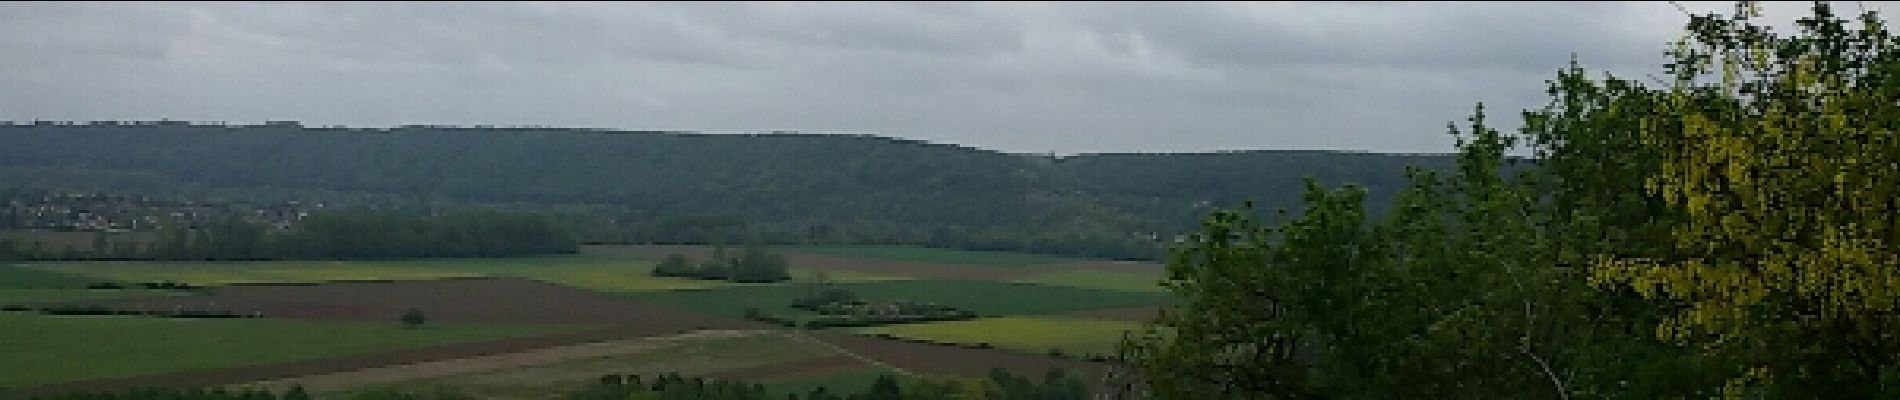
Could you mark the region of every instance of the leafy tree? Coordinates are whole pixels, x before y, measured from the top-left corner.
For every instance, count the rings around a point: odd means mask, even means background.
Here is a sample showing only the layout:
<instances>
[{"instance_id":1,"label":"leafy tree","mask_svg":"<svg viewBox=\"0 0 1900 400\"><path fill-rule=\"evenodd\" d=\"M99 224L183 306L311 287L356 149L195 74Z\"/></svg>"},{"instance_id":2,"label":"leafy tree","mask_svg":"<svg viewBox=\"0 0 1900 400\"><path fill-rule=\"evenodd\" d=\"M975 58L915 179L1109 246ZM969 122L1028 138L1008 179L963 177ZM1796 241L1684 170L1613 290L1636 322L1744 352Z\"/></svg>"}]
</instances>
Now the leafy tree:
<instances>
[{"instance_id":1,"label":"leafy tree","mask_svg":"<svg viewBox=\"0 0 1900 400\"><path fill-rule=\"evenodd\" d=\"M1170 256L1168 286L1183 301L1125 348L1155 394L1163 398L1406 397L1497 398L1556 397L1656 398L1756 394L1772 397L1874 398L1894 385L1895 280L1891 189L1900 185L1889 118L1900 58L1890 54L1895 44L1870 13L1854 29L1817 4L1815 17L1804 19L1805 37L1781 39L1748 22L1754 6L1745 2L1735 17L1697 16L1689 23L1693 37L1672 53L1676 86L1663 92L1612 77L1592 82L1574 64L1551 83L1552 107L1526 114L1526 128L1516 137L1484 127L1482 107L1459 145L1458 166L1444 179L1429 170L1413 170L1385 220L1367 219L1358 189L1328 190L1309 182L1304 212L1280 226L1262 227L1247 209L1215 212ZM1535 164L1518 170L1503 153L1521 140L1538 154ZM1723 79L1702 79L1723 64Z\"/></svg>"},{"instance_id":2,"label":"leafy tree","mask_svg":"<svg viewBox=\"0 0 1900 400\"><path fill-rule=\"evenodd\" d=\"M280 397L283 400L310 400L313 398L306 391L302 385L295 385Z\"/></svg>"},{"instance_id":3,"label":"leafy tree","mask_svg":"<svg viewBox=\"0 0 1900 400\"><path fill-rule=\"evenodd\" d=\"M92 253L97 257L105 257L110 256L111 252L110 243L108 240L106 231L95 232L93 236L92 245Z\"/></svg>"},{"instance_id":4,"label":"leafy tree","mask_svg":"<svg viewBox=\"0 0 1900 400\"><path fill-rule=\"evenodd\" d=\"M425 314L420 310L416 308L410 308L401 316L400 321L405 327L413 329L422 325L426 322L427 318Z\"/></svg>"},{"instance_id":5,"label":"leafy tree","mask_svg":"<svg viewBox=\"0 0 1900 400\"><path fill-rule=\"evenodd\" d=\"M757 243L748 246L740 258L736 260L731 272L731 280L738 282L750 282L754 283L775 282L789 279L788 264L784 257L778 253L772 252L763 245Z\"/></svg>"},{"instance_id":6,"label":"leafy tree","mask_svg":"<svg viewBox=\"0 0 1900 400\"><path fill-rule=\"evenodd\" d=\"M865 400L903 400L904 396L902 391L895 378L887 373L879 376L869 388L862 394L853 398Z\"/></svg>"},{"instance_id":7,"label":"leafy tree","mask_svg":"<svg viewBox=\"0 0 1900 400\"><path fill-rule=\"evenodd\" d=\"M692 275L692 265L682 254L674 253L669 255L654 267L651 273L653 276L664 277L680 277Z\"/></svg>"},{"instance_id":8,"label":"leafy tree","mask_svg":"<svg viewBox=\"0 0 1900 400\"><path fill-rule=\"evenodd\" d=\"M1673 314L1655 326L1659 337L1736 359L1741 369L1726 388L1730 394L1763 393L1776 397L1815 395L1837 398L1866 398L1900 389L1895 375L1900 349L1900 252L1899 208L1900 144L1892 132L1900 118L1893 105L1900 91L1900 43L1872 11L1852 20L1837 17L1828 3L1815 2L1812 15L1798 21L1799 34L1783 37L1752 21L1760 14L1754 2L1743 2L1732 16L1700 15L1692 18L1689 35L1671 53L1672 84L1665 98L1647 111L1637 135L1660 150L1661 167L1643 183L1684 219L1674 227L1668 253L1656 258L1605 254L1598 263L1595 280L1608 288L1633 290Z\"/></svg>"}]
</instances>

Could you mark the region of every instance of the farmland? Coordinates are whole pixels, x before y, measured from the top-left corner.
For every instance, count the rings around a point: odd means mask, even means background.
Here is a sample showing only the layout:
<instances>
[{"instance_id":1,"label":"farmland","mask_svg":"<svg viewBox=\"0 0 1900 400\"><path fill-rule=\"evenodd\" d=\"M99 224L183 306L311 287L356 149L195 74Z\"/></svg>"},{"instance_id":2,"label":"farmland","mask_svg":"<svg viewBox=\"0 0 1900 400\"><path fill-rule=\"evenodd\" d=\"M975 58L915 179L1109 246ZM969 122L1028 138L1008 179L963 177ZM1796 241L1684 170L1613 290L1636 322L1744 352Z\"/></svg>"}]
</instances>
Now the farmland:
<instances>
[{"instance_id":1,"label":"farmland","mask_svg":"<svg viewBox=\"0 0 1900 400\"><path fill-rule=\"evenodd\" d=\"M953 250L913 246L798 246L790 249L791 251L851 258L897 261L987 266L1018 267L1057 263L1072 260L1067 258L1028 253Z\"/></svg>"},{"instance_id":2,"label":"farmland","mask_svg":"<svg viewBox=\"0 0 1900 400\"><path fill-rule=\"evenodd\" d=\"M884 372L977 376L996 366L1031 375L1059 365L1100 376L1102 365L1047 356L1048 347L1079 353L1103 353L1131 322L1083 317L1094 310L1143 309L1166 303L1169 296L1137 285L1148 277L1131 267L1090 269L1090 261L1023 255L867 246L781 249L790 261L792 281L757 284L649 276L657 259L676 252L701 261L712 252L705 246L591 246L577 254L514 258L320 261L160 262L39 262L0 270L0 299L103 307L116 310L212 309L265 318L202 320L141 317L55 317L11 312L0 339L32 344L44 352L113 359L115 365L16 372L0 384L38 393L89 387L128 387L147 384L308 385L323 397L343 396L363 390L455 387L493 398L534 398L608 374L677 372L766 384L775 394L800 393L818 385L861 386ZM859 336L843 328L817 331L791 330L743 319L747 307L796 318L813 312L789 308L791 301L813 289L817 275L865 300L931 302L991 316L969 321L892 326L867 331L945 343L990 343L1000 348L983 349ZM182 282L199 287L189 291L83 289L87 284L104 283ZM429 323L421 329L405 330L394 319L411 307L427 312ZM6 358L40 363L53 357L35 352ZM153 341L125 341L126 332L153 332ZM123 345L74 349L89 341L117 342ZM134 343L166 347L164 352L141 351ZM225 352L215 342L244 348ZM90 337L59 332L90 331Z\"/></svg>"},{"instance_id":3,"label":"farmland","mask_svg":"<svg viewBox=\"0 0 1900 400\"><path fill-rule=\"evenodd\" d=\"M983 281L921 280L909 281L855 283L836 285L867 299L933 302L976 312L982 315L1021 315L1056 314L1098 308L1154 304L1165 299L1163 295ZM789 303L810 288L795 284L788 285L739 287L705 290L644 293L632 295L638 298L700 312L741 317L747 308L792 312Z\"/></svg>"},{"instance_id":4,"label":"farmland","mask_svg":"<svg viewBox=\"0 0 1900 400\"><path fill-rule=\"evenodd\" d=\"M319 394L343 394L364 389L426 390L438 386L453 387L494 399L543 398L548 393L564 391L594 380L604 373L651 375L670 372L694 375L744 377L752 381L767 382L773 377L749 373L781 366L799 367L809 361L824 361L835 357L830 349L764 331L721 331L704 331L680 335L606 341L441 361L402 365L259 382L250 385L281 390L293 385L302 385ZM863 368L855 363L846 367Z\"/></svg>"},{"instance_id":5,"label":"farmland","mask_svg":"<svg viewBox=\"0 0 1900 400\"><path fill-rule=\"evenodd\" d=\"M202 286L265 283L312 283L342 281L397 280L430 280L460 278L510 277L528 279L605 292L633 292L712 288L739 284L716 281L653 277L649 274L654 263L644 258L604 255L566 255L518 258L330 261L182 262L95 262L34 264L27 268L122 282L145 282L170 281ZM831 279L843 281L868 281L904 279L896 276L837 271L829 273ZM793 268L793 276L810 275L812 269Z\"/></svg>"},{"instance_id":6,"label":"farmland","mask_svg":"<svg viewBox=\"0 0 1900 400\"><path fill-rule=\"evenodd\" d=\"M1138 324L1130 322L1064 317L1001 317L970 320L858 328L861 333L879 334L949 343L986 343L997 347L1035 353L1056 349L1072 355L1099 354L1106 355L1115 353L1115 348L1123 332L1139 328Z\"/></svg>"},{"instance_id":7,"label":"farmland","mask_svg":"<svg viewBox=\"0 0 1900 400\"><path fill-rule=\"evenodd\" d=\"M23 267L0 265L0 305L14 305L27 303L128 298L177 295L169 291L138 289L87 289L86 286L97 281L85 277Z\"/></svg>"},{"instance_id":8,"label":"farmland","mask_svg":"<svg viewBox=\"0 0 1900 400\"><path fill-rule=\"evenodd\" d=\"M781 249L794 270L825 271L833 275L833 279L846 279L856 275L867 275L873 277L899 277L919 279L981 280L1005 280L1047 271L1046 266L993 265L963 262L940 262L832 255L799 250L814 247L798 246ZM658 260L670 254L680 254L696 260L707 258L715 252L711 246L658 245L654 246L588 246L581 249L582 254L606 255ZM988 253L924 249L941 258L951 255L964 254L980 257ZM872 249L886 246L852 246L851 249ZM923 249L895 245L898 249ZM884 280L859 278L858 280Z\"/></svg>"},{"instance_id":9,"label":"farmland","mask_svg":"<svg viewBox=\"0 0 1900 400\"><path fill-rule=\"evenodd\" d=\"M0 347L0 386L17 387L80 380L125 377L199 369L253 365L388 351L411 347L490 340L571 330L574 326L507 324L437 324L418 329L405 329L395 322L337 323L271 319L239 319L193 320L139 317L59 317L14 313L0 314L0 335L6 345Z\"/></svg>"},{"instance_id":10,"label":"farmland","mask_svg":"<svg viewBox=\"0 0 1900 400\"><path fill-rule=\"evenodd\" d=\"M115 262L47 263L30 264L26 267L84 276L94 279L133 283L170 281L202 286L260 283L310 283L345 280L423 280L476 277L485 276L475 272L443 271L433 268L411 265L376 265L380 263L335 262L323 261L272 261L268 262Z\"/></svg>"},{"instance_id":11,"label":"farmland","mask_svg":"<svg viewBox=\"0 0 1900 400\"><path fill-rule=\"evenodd\" d=\"M19 305L33 303L82 301L91 300L104 300L151 297L176 296L181 294L173 291L141 289L22 289L0 288L0 305Z\"/></svg>"},{"instance_id":12,"label":"farmland","mask_svg":"<svg viewBox=\"0 0 1900 400\"><path fill-rule=\"evenodd\" d=\"M1162 276L1159 272L1153 273L1077 270L1066 270L1041 274L1015 280L1014 282L1093 289L1148 293L1163 293L1167 290L1159 284Z\"/></svg>"},{"instance_id":13,"label":"farmland","mask_svg":"<svg viewBox=\"0 0 1900 400\"><path fill-rule=\"evenodd\" d=\"M94 281L80 276L9 265L0 264L0 288L23 289L59 289L82 288Z\"/></svg>"}]
</instances>

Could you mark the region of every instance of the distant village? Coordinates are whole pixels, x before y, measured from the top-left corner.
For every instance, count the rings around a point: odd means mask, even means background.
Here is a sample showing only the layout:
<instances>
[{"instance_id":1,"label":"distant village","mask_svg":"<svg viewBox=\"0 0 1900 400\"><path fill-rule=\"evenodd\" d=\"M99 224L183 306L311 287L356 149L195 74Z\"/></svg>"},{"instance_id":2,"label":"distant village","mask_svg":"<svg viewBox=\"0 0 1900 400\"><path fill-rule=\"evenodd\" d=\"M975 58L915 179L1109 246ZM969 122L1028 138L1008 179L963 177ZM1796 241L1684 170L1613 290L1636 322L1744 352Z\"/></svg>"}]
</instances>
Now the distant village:
<instances>
[{"instance_id":1,"label":"distant village","mask_svg":"<svg viewBox=\"0 0 1900 400\"><path fill-rule=\"evenodd\" d=\"M295 201L278 204L224 204L177 200L156 199L146 196L113 195L92 193L53 192L49 193L15 194L0 201L0 230L13 230L67 232L106 232L110 233L155 231L164 226L198 229L211 223L236 218L247 223L260 224L279 230L289 229L313 210L324 208L323 203L305 204Z\"/></svg>"}]
</instances>

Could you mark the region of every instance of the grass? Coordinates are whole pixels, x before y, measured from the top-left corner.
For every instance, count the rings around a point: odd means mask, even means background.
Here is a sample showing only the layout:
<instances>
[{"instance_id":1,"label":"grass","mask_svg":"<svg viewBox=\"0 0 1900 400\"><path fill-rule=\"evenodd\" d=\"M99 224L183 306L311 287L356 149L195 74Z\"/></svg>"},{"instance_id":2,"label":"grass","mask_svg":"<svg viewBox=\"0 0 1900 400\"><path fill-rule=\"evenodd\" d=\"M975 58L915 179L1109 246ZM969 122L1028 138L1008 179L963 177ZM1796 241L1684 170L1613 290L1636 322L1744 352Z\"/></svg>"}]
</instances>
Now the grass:
<instances>
[{"instance_id":1,"label":"grass","mask_svg":"<svg viewBox=\"0 0 1900 400\"><path fill-rule=\"evenodd\" d=\"M71 381L136 376L199 369L255 365L371 353L411 347L489 340L573 330L580 326L556 325L449 324L406 329L393 322L328 322L264 319L227 319L205 320L138 317L61 317L12 313L0 315L0 386L18 387Z\"/></svg>"},{"instance_id":2,"label":"grass","mask_svg":"<svg viewBox=\"0 0 1900 400\"><path fill-rule=\"evenodd\" d=\"M130 282L172 281L200 285L222 285L258 282L318 282L338 280L425 280L472 277L516 277L604 292L640 292L714 288L740 285L727 282L649 276L654 262L632 257L588 254L509 258L322 261L196 262L98 262L38 263L23 269L40 273L82 276L95 280ZM832 280L847 282L907 279L892 276L830 271ZM812 273L804 269L793 269L794 277Z\"/></svg>"},{"instance_id":3,"label":"grass","mask_svg":"<svg viewBox=\"0 0 1900 400\"><path fill-rule=\"evenodd\" d=\"M896 336L954 343L988 343L997 347L1041 354L1046 354L1049 349L1059 349L1071 355L1099 354L1108 355L1114 353L1124 331L1139 329L1140 323L1064 317L1001 317L961 321L855 328L858 333L882 333Z\"/></svg>"},{"instance_id":4,"label":"grass","mask_svg":"<svg viewBox=\"0 0 1900 400\"><path fill-rule=\"evenodd\" d=\"M902 261L989 266L1028 266L1066 262L1074 259L1055 256L1024 253L953 250L912 246L797 246L783 248L783 251L826 255L843 257Z\"/></svg>"},{"instance_id":5,"label":"grass","mask_svg":"<svg viewBox=\"0 0 1900 400\"><path fill-rule=\"evenodd\" d=\"M852 291L862 298L873 300L905 300L935 302L973 311L983 315L1025 315L1056 314L1095 309L1163 304L1169 297L1163 294L1141 293L983 281L917 280L844 284L840 286ZM634 296L695 311L728 316L743 316L746 308L758 308L773 314L803 314L787 306L791 301L809 290L805 285L787 285L732 287L709 290L643 293Z\"/></svg>"},{"instance_id":6,"label":"grass","mask_svg":"<svg viewBox=\"0 0 1900 400\"><path fill-rule=\"evenodd\" d=\"M1017 280L1017 282L1056 286L1148 293L1167 293L1166 289L1159 284L1162 275L1130 272L1073 270L1040 274Z\"/></svg>"}]
</instances>

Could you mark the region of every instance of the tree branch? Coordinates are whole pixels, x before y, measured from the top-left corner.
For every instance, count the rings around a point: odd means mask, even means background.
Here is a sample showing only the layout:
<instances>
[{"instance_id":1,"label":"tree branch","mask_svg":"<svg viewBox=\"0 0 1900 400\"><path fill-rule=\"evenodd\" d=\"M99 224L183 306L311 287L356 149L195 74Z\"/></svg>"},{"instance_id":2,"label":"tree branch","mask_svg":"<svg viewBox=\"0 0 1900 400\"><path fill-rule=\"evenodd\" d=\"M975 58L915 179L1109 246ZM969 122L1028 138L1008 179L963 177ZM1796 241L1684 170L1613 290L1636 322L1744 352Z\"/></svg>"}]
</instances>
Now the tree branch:
<instances>
[{"instance_id":1,"label":"tree branch","mask_svg":"<svg viewBox=\"0 0 1900 400\"><path fill-rule=\"evenodd\" d=\"M1559 398L1566 400L1570 398L1568 391L1562 380L1544 359L1531 351L1530 344L1533 339L1532 333L1534 328L1535 315L1532 304L1528 297L1529 291L1515 272L1508 275L1520 291L1520 295L1526 296L1523 302L1526 319L1518 350L1538 366L1545 376L1551 383Z\"/></svg>"}]
</instances>

